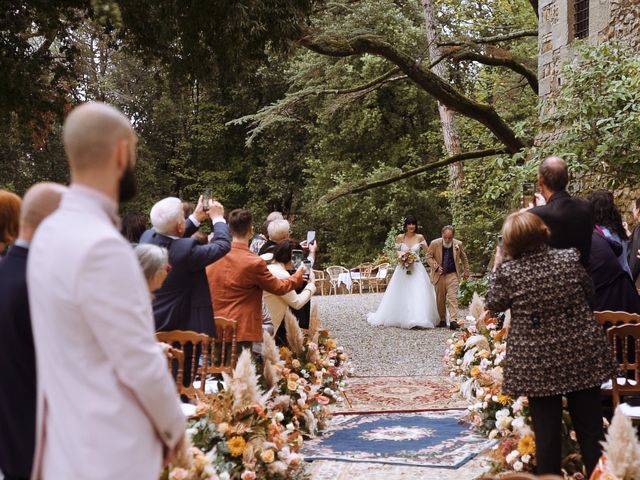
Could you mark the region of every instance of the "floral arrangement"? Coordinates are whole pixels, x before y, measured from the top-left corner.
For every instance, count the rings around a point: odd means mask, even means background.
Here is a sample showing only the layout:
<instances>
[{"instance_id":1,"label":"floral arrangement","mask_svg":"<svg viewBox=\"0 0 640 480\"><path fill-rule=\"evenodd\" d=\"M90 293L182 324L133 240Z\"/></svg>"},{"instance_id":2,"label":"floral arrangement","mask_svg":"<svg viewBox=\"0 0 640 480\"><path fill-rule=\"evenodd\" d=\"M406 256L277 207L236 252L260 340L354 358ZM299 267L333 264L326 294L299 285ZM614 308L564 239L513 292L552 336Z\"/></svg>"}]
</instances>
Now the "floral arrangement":
<instances>
[{"instance_id":1,"label":"floral arrangement","mask_svg":"<svg viewBox=\"0 0 640 480\"><path fill-rule=\"evenodd\" d=\"M630 419L624 413L621 407L617 407L606 435L606 439L603 443L604 452L594 472L591 477L592 480L631 480L640 478L640 443L637 438L636 431Z\"/></svg>"},{"instance_id":2,"label":"floral arrangement","mask_svg":"<svg viewBox=\"0 0 640 480\"><path fill-rule=\"evenodd\" d=\"M303 457L299 453L303 443L303 436L312 436L324 428L330 412L327 406L340 400L339 391L345 380L347 356L325 330L320 330L316 307L312 312L309 330L306 338L292 314L285 318L289 348L277 348L273 339L268 333L264 335L262 374L259 378L249 352L243 350L232 376L223 374L226 387L218 393L206 395L203 402L198 404L195 417L190 423L187 432L188 440L184 454L164 470L161 480L205 480L304 479Z\"/></svg>"},{"instance_id":3,"label":"floral arrangement","mask_svg":"<svg viewBox=\"0 0 640 480\"><path fill-rule=\"evenodd\" d=\"M277 350L272 339L265 336L264 373L263 377L266 381L266 387L275 389L272 407L283 414L285 424L292 422L293 426L308 436L313 436L325 428L330 412L328 406L341 400L340 390L344 385L348 373L347 364L348 357L330 336L328 331L319 328L317 306L311 312L309 329L305 337L294 316L288 312L285 317L288 345ZM280 380L276 382L272 372L278 372Z\"/></svg>"},{"instance_id":4,"label":"floral arrangement","mask_svg":"<svg viewBox=\"0 0 640 480\"><path fill-rule=\"evenodd\" d=\"M418 256L413 251L407 251L402 254L399 259L399 264L406 272L406 274L412 274L412 267L414 263L418 260Z\"/></svg>"},{"instance_id":5,"label":"floral arrangement","mask_svg":"<svg viewBox=\"0 0 640 480\"><path fill-rule=\"evenodd\" d=\"M460 394L471 402L466 419L476 431L490 438L499 440L490 455L494 472L513 471L532 472L535 466L535 441L526 397L513 398L502 393L503 369L506 354L507 336L507 328L499 328L497 319L493 318L483 319L485 315L484 303L475 292L470 308L470 315L465 326L448 340L448 347L445 360L449 367L451 377L460 379ZM575 460L577 448L575 433L571 431L570 417L564 414L564 445L565 467L569 472L575 469L569 463Z\"/></svg>"}]
</instances>

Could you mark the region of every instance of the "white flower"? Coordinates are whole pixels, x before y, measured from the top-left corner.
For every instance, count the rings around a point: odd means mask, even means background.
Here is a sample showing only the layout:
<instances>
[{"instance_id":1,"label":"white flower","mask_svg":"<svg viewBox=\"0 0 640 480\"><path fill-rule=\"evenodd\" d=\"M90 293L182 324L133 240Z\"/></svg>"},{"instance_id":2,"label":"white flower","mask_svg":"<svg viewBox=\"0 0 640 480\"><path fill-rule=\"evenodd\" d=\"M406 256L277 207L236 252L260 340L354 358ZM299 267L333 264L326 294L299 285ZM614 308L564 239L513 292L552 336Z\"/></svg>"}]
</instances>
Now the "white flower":
<instances>
[{"instance_id":1,"label":"white flower","mask_svg":"<svg viewBox=\"0 0 640 480\"><path fill-rule=\"evenodd\" d=\"M303 406L305 405L305 401L301 398L300 397L297 401L297 404L302 407Z\"/></svg>"},{"instance_id":2,"label":"white flower","mask_svg":"<svg viewBox=\"0 0 640 480\"><path fill-rule=\"evenodd\" d=\"M293 431L294 429L294 425L291 423L289 423L286 425L286 429L290 431Z\"/></svg>"},{"instance_id":3,"label":"white flower","mask_svg":"<svg viewBox=\"0 0 640 480\"><path fill-rule=\"evenodd\" d=\"M514 403L512 405L512 409L514 413L516 413L522 410L523 406L522 401L522 397L518 397Z\"/></svg>"},{"instance_id":4,"label":"white flower","mask_svg":"<svg viewBox=\"0 0 640 480\"><path fill-rule=\"evenodd\" d=\"M497 400L499 400L497 395L494 395L491 397L492 401L497 402L499 401Z\"/></svg>"},{"instance_id":5,"label":"white flower","mask_svg":"<svg viewBox=\"0 0 640 480\"><path fill-rule=\"evenodd\" d=\"M449 377L455 377L456 375L455 371L451 371L449 375L451 376Z\"/></svg>"},{"instance_id":6,"label":"white flower","mask_svg":"<svg viewBox=\"0 0 640 480\"><path fill-rule=\"evenodd\" d=\"M489 439L495 439L498 435L499 431L497 429L493 429L489 434Z\"/></svg>"},{"instance_id":7,"label":"white flower","mask_svg":"<svg viewBox=\"0 0 640 480\"><path fill-rule=\"evenodd\" d=\"M521 457L521 461L526 464L531 460L531 455L527 454L526 454Z\"/></svg>"},{"instance_id":8,"label":"white flower","mask_svg":"<svg viewBox=\"0 0 640 480\"><path fill-rule=\"evenodd\" d=\"M219 474L219 479L222 480L230 480L230 476L228 472L227 473L226 471Z\"/></svg>"},{"instance_id":9,"label":"white flower","mask_svg":"<svg viewBox=\"0 0 640 480\"><path fill-rule=\"evenodd\" d=\"M482 405L483 409L487 409L488 407L488 402L484 401Z\"/></svg>"},{"instance_id":10,"label":"white flower","mask_svg":"<svg viewBox=\"0 0 640 480\"><path fill-rule=\"evenodd\" d=\"M457 365L461 365L462 363L462 359L457 359L456 363Z\"/></svg>"},{"instance_id":11,"label":"white flower","mask_svg":"<svg viewBox=\"0 0 640 480\"><path fill-rule=\"evenodd\" d=\"M520 461L516 461L513 465L513 469L516 471L522 471L524 466L522 462Z\"/></svg>"},{"instance_id":12,"label":"white flower","mask_svg":"<svg viewBox=\"0 0 640 480\"><path fill-rule=\"evenodd\" d=\"M505 458L505 459L508 464L512 464L519 456L519 451L517 450L512 450Z\"/></svg>"},{"instance_id":13,"label":"white flower","mask_svg":"<svg viewBox=\"0 0 640 480\"><path fill-rule=\"evenodd\" d=\"M504 408L502 409L497 411L495 415L495 418L498 419L502 417L504 417L509 416L510 412L508 408Z\"/></svg>"},{"instance_id":14,"label":"white flower","mask_svg":"<svg viewBox=\"0 0 640 480\"><path fill-rule=\"evenodd\" d=\"M525 426L525 421L524 417L520 416L518 416L513 420L512 425L512 427L516 430L522 430Z\"/></svg>"},{"instance_id":15,"label":"white flower","mask_svg":"<svg viewBox=\"0 0 640 480\"><path fill-rule=\"evenodd\" d=\"M496 427L500 430L508 430L513 420L514 419L510 416L505 416L498 418L496 422Z\"/></svg>"},{"instance_id":16,"label":"white flower","mask_svg":"<svg viewBox=\"0 0 640 480\"><path fill-rule=\"evenodd\" d=\"M277 412L274 417L277 422L282 422L284 420L284 416L282 412Z\"/></svg>"}]
</instances>

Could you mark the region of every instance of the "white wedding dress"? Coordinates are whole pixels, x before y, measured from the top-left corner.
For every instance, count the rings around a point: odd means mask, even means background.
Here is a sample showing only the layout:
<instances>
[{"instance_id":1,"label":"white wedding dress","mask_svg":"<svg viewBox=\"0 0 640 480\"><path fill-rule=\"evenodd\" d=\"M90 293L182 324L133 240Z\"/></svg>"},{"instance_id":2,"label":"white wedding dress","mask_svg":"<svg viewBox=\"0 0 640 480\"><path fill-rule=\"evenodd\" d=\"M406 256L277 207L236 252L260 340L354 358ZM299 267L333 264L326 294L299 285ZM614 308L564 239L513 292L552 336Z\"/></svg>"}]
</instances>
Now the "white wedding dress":
<instances>
[{"instance_id":1,"label":"white wedding dress","mask_svg":"<svg viewBox=\"0 0 640 480\"><path fill-rule=\"evenodd\" d=\"M380 326L390 326L410 329L415 327L424 328L434 328L439 321L434 287L429 278L427 271L420 261L416 261L411 268L411 274L407 274L406 270L398 266L394 272L381 302L376 312L368 314L367 320L371 325ZM419 249L427 243L423 241L409 248L405 243L400 244L400 251L412 251L418 254Z\"/></svg>"}]
</instances>

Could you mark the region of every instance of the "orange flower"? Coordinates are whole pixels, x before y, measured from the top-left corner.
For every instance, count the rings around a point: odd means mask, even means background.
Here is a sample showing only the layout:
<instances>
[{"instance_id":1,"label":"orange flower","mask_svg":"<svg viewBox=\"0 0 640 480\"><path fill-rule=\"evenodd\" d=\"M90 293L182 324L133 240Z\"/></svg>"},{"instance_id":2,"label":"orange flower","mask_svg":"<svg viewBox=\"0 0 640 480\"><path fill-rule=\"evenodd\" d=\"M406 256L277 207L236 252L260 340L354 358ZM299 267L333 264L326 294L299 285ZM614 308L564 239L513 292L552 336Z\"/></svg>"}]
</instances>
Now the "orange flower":
<instances>
[{"instance_id":1,"label":"orange flower","mask_svg":"<svg viewBox=\"0 0 640 480\"><path fill-rule=\"evenodd\" d=\"M239 456L243 455L244 451L246 447L246 442L243 437L238 436L234 436L226 442L229 449L231 455L235 457L239 457Z\"/></svg>"},{"instance_id":2,"label":"orange flower","mask_svg":"<svg viewBox=\"0 0 640 480\"><path fill-rule=\"evenodd\" d=\"M528 455L533 455L536 450L535 441L532 435L525 435L519 440L517 448L521 455L530 454Z\"/></svg>"}]
</instances>

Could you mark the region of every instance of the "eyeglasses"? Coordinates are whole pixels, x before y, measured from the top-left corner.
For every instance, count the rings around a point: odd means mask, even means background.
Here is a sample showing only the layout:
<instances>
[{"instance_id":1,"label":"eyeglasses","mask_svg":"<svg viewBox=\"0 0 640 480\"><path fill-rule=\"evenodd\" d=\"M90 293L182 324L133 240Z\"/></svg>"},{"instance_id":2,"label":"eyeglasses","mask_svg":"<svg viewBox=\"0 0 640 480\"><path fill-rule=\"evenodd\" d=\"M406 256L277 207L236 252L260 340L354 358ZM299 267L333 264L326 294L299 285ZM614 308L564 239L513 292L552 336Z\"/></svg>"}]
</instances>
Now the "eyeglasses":
<instances>
[{"instance_id":1,"label":"eyeglasses","mask_svg":"<svg viewBox=\"0 0 640 480\"><path fill-rule=\"evenodd\" d=\"M172 266L170 264L166 264L165 269L167 273L170 273L172 270Z\"/></svg>"}]
</instances>

